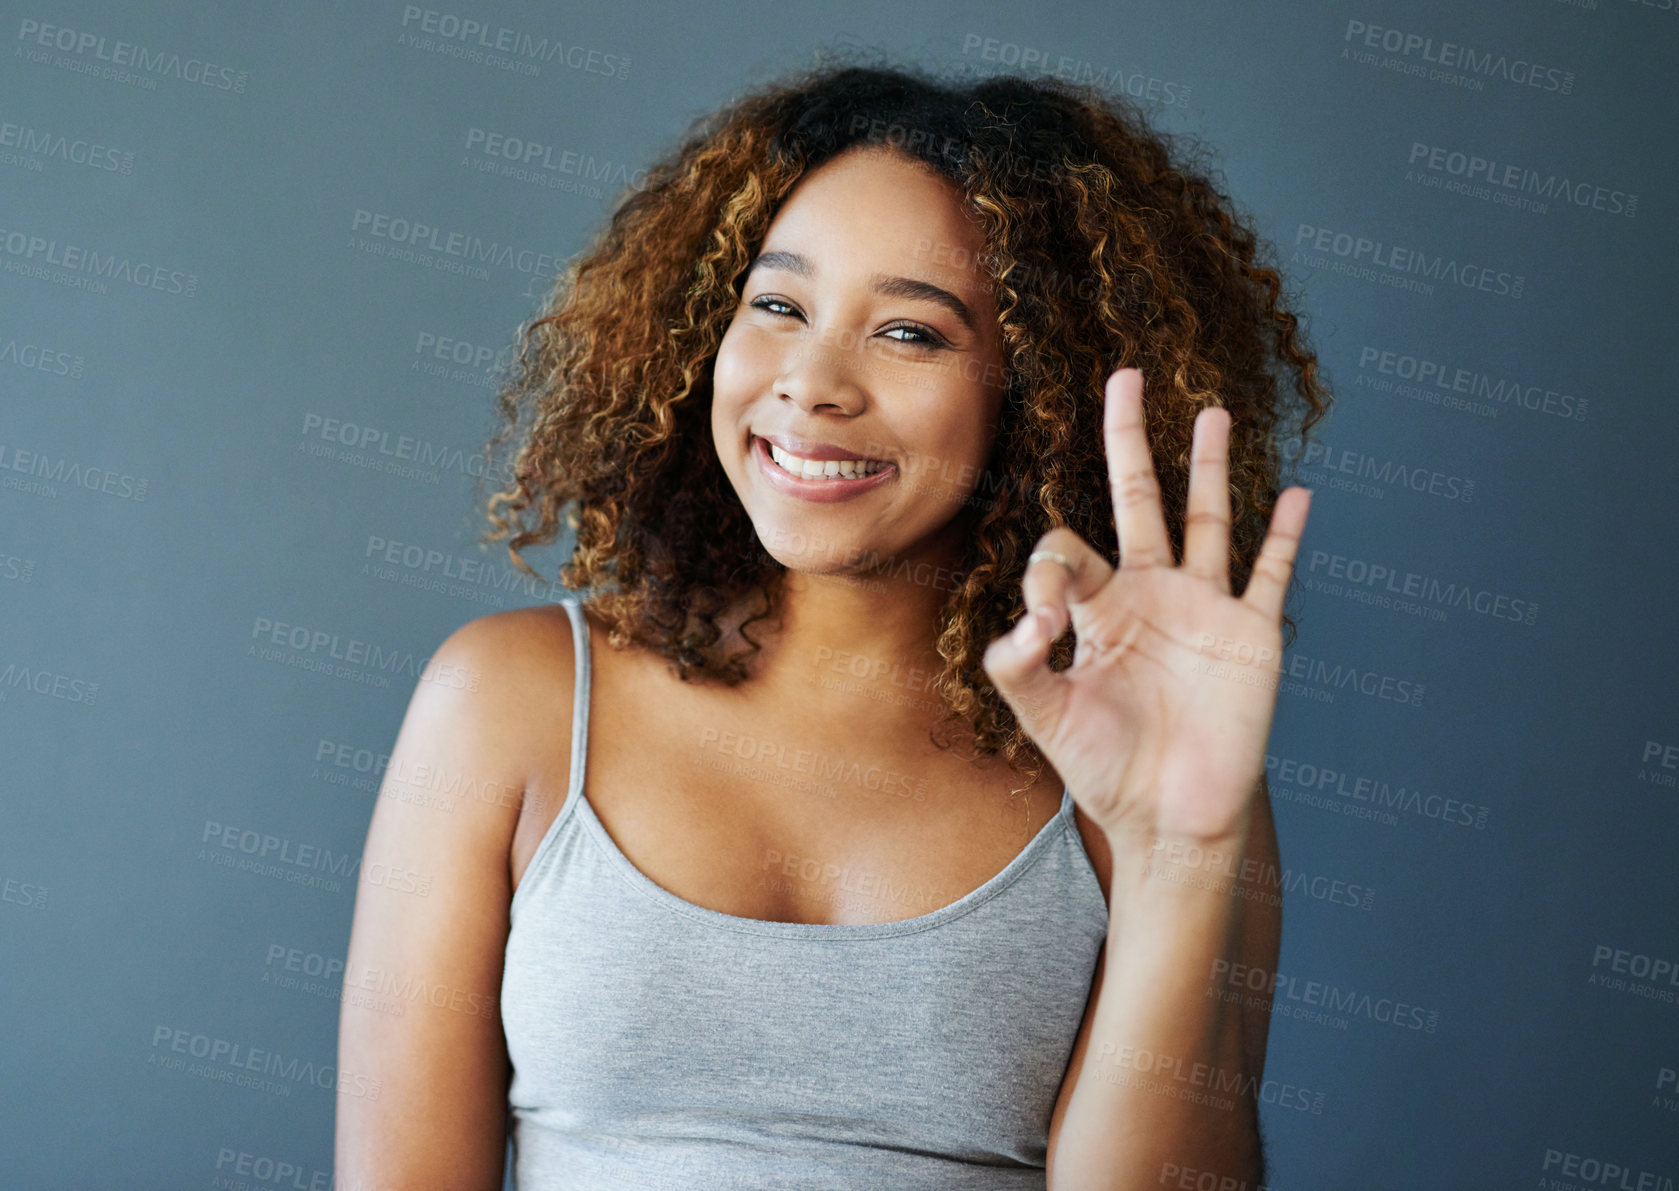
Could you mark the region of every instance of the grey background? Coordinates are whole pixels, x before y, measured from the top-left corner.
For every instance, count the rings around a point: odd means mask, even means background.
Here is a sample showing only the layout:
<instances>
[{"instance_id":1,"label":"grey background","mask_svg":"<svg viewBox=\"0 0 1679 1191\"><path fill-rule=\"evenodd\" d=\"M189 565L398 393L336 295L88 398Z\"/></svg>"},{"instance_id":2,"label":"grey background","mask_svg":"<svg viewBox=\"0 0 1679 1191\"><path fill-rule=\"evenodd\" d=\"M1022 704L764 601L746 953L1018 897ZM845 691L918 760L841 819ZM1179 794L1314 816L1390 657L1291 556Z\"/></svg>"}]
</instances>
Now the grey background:
<instances>
[{"instance_id":1,"label":"grey background","mask_svg":"<svg viewBox=\"0 0 1679 1191\"><path fill-rule=\"evenodd\" d=\"M164 1188L324 1186L331 1170L338 990L306 969L342 961L375 781L353 759L387 752L426 655L466 619L554 597L478 548L471 456L492 425L488 358L508 345L561 259L582 249L620 187L707 109L830 46L857 41L930 64L990 73L1033 62L1157 94L1156 124L1201 135L1217 150L1229 190L1280 251L1338 402L1321 435L1336 465L1300 474L1317 492L1290 610L1301 622L1271 744L1275 806L1290 889L1267 1077L1292 1091L1262 1112L1276 1189L1566 1187L1679 1181L1679 977L1637 981L1642 964L1679 963L1674 887L1679 730L1670 593L1675 588L1672 345L1679 16L1668 0L1478 4L1154 2L938 7L898 2L790 5L512 4L431 10L598 53L622 78L549 59L533 74L404 43L428 35L405 5L0 4L0 487L0 1145L6 1186ZM1630 215L1554 198L1539 212L1421 184L1412 146L1438 146L1638 198ZM1522 277L1519 299L1438 281L1429 294L1334 271L1335 253L1296 252L1303 224ZM1556 90L1479 73L1480 89L1428 78L1353 57L1352 21L1544 66ZM359 209L547 254L529 270L491 265L477 277L373 253ZM1336 593L1336 556L1538 608L1531 624L1437 599L1405 611ZM1487 378L1479 409L1380 388L1383 350ZM285 1056L267 1088L226 1083L238 1068L168 1069L175 1032ZM473 128L580 154L603 181L551 169L510 177L468 139ZM333 646L254 652L269 621L394 650L395 663L321 673ZM271 875L225 866L215 823L279 838L290 850ZM162 274L158 289L63 262L68 245ZM117 41L142 45L161 66L105 78ZM1499 398L1514 388L1584 401L1580 418ZM371 568L373 539L420 547L433 561ZM1367 907L1312 894L1319 876L1370 891ZM1425 1030L1378 1020L1393 1001L1433 1014ZM1425 693L1409 703L1358 691L1384 676ZM369 429L365 446L327 442L326 419ZM1480 825L1429 814L1434 796L1470 806ZM71 49L41 47L33 21L73 31ZM464 364L435 358L438 338L466 343ZM1396 802L1382 819L1359 793L1375 786ZM1347 1008L1315 1020L1326 986Z\"/></svg>"}]
</instances>

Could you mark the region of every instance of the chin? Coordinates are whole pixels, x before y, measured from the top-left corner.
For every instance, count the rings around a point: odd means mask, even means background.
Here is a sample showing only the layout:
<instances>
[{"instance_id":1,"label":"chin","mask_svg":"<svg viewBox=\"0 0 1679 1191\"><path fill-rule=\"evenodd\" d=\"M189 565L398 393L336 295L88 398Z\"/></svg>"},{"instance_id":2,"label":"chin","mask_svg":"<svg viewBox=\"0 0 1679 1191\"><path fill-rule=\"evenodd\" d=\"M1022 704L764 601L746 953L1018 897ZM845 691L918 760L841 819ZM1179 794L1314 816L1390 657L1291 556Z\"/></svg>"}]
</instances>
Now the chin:
<instances>
[{"instance_id":1,"label":"chin","mask_svg":"<svg viewBox=\"0 0 1679 1191\"><path fill-rule=\"evenodd\" d=\"M846 535L842 537L808 524L755 521L754 526L759 541L768 554L788 570L811 575L838 574L854 568L861 562L882 557L884 553L863 540Z\"/></svg>"},{"instance_id":2,"label":"chin","mask_svg":"<svg viewBox=\"0 0 1679 1191\"><path fill-rule=\"evenodd\" d=\"M758 537L765 550L780 564L790 570L816 574L835 572L843 568L848 560L865 556L867 552L861 549L851 549L819 534L781 526L771 527L759 527Z\"/></svg>"}]
</instances>

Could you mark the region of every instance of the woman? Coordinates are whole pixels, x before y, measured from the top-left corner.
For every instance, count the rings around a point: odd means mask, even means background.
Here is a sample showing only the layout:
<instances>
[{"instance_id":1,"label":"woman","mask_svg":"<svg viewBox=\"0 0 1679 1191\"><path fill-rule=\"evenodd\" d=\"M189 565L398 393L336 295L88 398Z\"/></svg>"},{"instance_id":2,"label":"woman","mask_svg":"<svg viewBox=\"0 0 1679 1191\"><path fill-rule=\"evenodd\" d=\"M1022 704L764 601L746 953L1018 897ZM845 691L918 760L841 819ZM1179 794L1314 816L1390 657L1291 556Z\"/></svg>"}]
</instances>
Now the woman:
<instances>
[{"instance_id":1,"label":"woman","mask_svg":"<svg viewBox=\"0 0 1679 1191\"><path fill-rule=\"evenodd\" d=\"M1207 181L1182 169L1121 99L1013 78L950 88L908 71L836 66L766 86L711 118L620 205L595 248L558 283L502 395L513 476L489 510L512 552L553 538L564 515L578 538L561 578L588 599L485 616L455 631L436 652L437 672L475 681L420 682L400 731L367 842L347 965L339 1062L380 1094L339 1097L337 1175L354 1186L499 1188L510 1128L520 1188L1100 1188L1158 1184L1187 1170L1256 1183L1263 1173L1257 1112L1269 1003L1226 1005L1211 977L1227 963L1275 969L1280 904L1250 874L1275 871L1276 841L1260 774L1280 664L1283 597L1309 494L1277 490L1274 430L1292 409L1318 420L1327 397L1251 235ZM449 805L402 798L403 781L458 792Z\"/></svg>"}]
</instances>

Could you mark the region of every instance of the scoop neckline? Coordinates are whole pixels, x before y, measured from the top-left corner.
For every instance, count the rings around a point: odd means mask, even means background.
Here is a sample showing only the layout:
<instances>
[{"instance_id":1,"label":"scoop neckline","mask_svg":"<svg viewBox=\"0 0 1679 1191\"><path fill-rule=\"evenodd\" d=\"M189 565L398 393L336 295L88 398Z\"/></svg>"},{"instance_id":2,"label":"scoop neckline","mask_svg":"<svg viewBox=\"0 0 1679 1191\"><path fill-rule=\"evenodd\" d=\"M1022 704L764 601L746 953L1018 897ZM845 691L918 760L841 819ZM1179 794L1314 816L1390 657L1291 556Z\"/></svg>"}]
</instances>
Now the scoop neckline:
<instances>
[{"instance_id":1,"label":"scoop neckline","mask_svg":"<svg viewBox=\"0 0 1679 1191\"><path fill-rule=\"evenodd\" d=\"M646 875L623 853L599 819L583 788L577 789L574 801L587 831L613 864L637 891L671 911L711 927L743 933L818 941L858 940L906 934L937 928L968 914L1002 892L1022 876L1060 831L1073 829L1072 815L1075 805L1069 789L1065 787L1060 808L1002 870L963 897L936 910L907 919L876 923L799 923L743 917L703 907L669 891Z\"/></svg>"}]
</instances>

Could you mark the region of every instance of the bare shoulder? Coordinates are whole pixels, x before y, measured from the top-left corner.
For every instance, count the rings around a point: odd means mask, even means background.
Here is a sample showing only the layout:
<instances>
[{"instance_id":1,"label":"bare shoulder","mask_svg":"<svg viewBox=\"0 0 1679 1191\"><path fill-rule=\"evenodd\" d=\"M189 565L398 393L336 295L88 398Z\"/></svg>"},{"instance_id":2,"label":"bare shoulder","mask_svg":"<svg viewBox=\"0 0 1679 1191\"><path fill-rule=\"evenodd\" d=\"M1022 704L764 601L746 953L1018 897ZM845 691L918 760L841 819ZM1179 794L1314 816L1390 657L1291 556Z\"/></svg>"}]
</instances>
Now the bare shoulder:
<instances>
[{"instance_id":1,"label":"bare shoulder","mask_svg":"<svg viewBox=\"0 0 1679 1191\"><path fill-rule=\"evenodd\" d=\"M489 613L458 626L436 647L417 682L391 752L368 842L426 853L433 863L465 863L506 876L513 842L527 818L533 783L540 788L557 750L569 750L571 691L575 654L569 618L564 607L547 605Z\"/></svg>"},{"instance_id":2,"label":"bare shoulder","mask_svg":"<svg viewBox=\"0 0 1679 1191\"><path fill-rule=\"evenodd\" d=\"M555 760L569 753L576 658L570 617L562 605L549 604L490 613L459 626L439 647L432 661L441 681L454 688L461 747L504 780L517 782L520 810L533 781L550 772Z\"/></svg>"},{"instance_id":3,"label":"bare shoulder","mask_svg":"<svg viewBox=\"0 0 1679 1191\"><path fill-rule=\"evenodd\" d=\"M576 676L576 651L570 614L558 603L492 613L461 626L439 650L435 661L459 667L461 681L477 684L483 698L478 712L492 721L464 745L488 767L502 770L517 787L516 807L502 824L497 844L510 895L567 794Z\"/></svg>"},{"instance_id":4,"label":"bare shoulder","mask_svg":"<svg viewBox=\"0 0 1679 1191\"><path fill-rule=\"evenodd\" d=\"M483 690L490 698L504 698L520 693L522 684L552 682L555 662L562 662L568 671L573 663L573 642L570 618L565 609L557 603L493 612L462 624L445 639L434 656L439 663L476 667L475 676L481 680Z\"/></svg>"}]
</instances>

